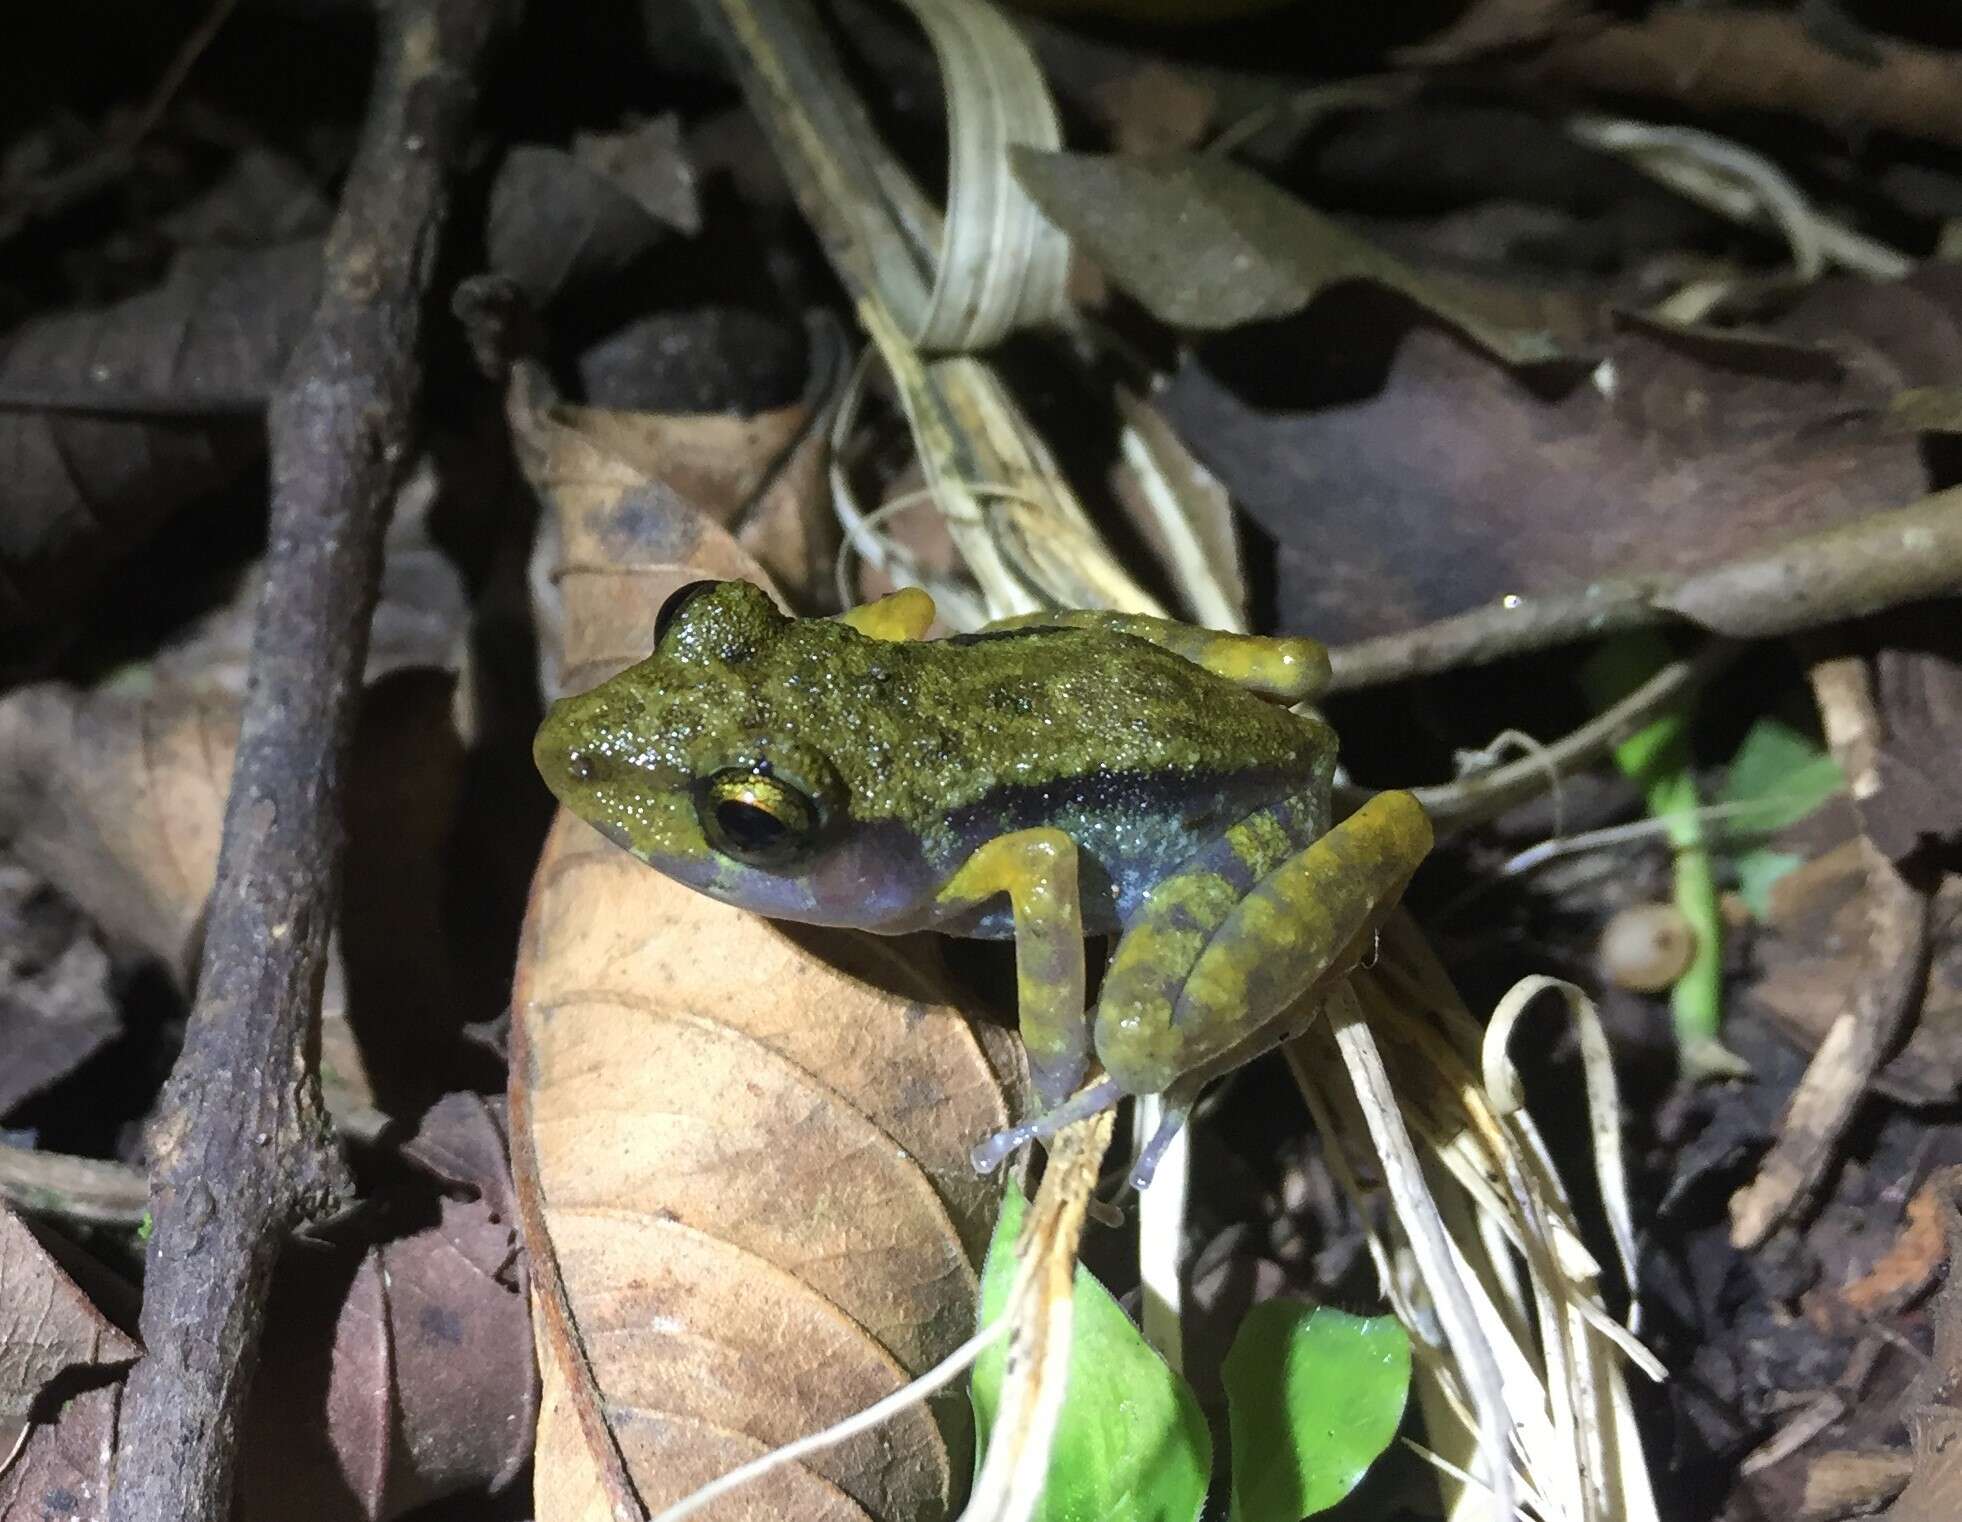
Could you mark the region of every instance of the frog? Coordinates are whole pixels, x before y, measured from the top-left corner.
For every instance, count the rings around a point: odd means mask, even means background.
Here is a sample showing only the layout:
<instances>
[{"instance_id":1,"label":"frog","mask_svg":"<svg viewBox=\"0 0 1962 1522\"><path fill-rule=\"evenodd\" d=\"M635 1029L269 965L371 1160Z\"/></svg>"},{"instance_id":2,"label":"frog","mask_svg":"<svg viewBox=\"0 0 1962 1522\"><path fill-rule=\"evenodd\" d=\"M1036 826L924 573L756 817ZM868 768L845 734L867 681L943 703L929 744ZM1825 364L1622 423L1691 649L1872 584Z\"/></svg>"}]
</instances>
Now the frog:
<instances>
[{"instance_id":1,"label":"frog","mask_svg":"<svg viewBox=\"0 0 1962 1522\"><path fill-rule=\"evenodd\" d=\"M1379 792L1342 820L1333 816L1336 735L1310 703L1329 681L1328 653L1311 638L1233 634L1141 614L1065 609L1007 618L973 632L929 639L933 599L914 587L829 617L793 617L747 580L690 582L661 605L648 658L552 706L535 736L535 766L558 801L616 845L686 887L763 916L890 935L919 931L1014 942L1020 1031L1038 1111L976 1142L970 1158L978 1173L1129 1096L1160 1096L1163 1120L1137 1155L1130 1182L1142 1188L1203 1090L1216 1078L1305 1029L1328 992L1369 954L1377 931L1433 843L1429 817L1408 791ZM1094 1005L1086 999L1086 937L1116 936Z\"/></svg>"}]
</instances>

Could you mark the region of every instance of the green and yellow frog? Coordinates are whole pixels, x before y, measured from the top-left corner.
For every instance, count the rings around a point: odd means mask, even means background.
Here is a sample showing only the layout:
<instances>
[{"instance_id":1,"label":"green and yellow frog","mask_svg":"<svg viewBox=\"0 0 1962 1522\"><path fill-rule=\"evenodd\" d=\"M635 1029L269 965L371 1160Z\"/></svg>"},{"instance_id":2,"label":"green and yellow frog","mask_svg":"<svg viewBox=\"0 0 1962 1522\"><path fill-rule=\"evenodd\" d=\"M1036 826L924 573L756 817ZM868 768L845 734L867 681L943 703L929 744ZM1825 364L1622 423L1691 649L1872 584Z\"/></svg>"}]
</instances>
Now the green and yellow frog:
<instances>
[{"instance_id":1,"label":"green and yellow frog","mask_svg":"<svg viewBox=\"0 0 1962 1522\"><path fill-rule=\"evenodd\" d=\"M734 580L687 585L663 605L650 658L553 707L534 743L538 769L563 805L657 870L705 894L767 916L890 934L920 930L1015 940L1021 1031L1043 1113L980 1142L973 1163L985 1173L1026 1143L1134 1094L1164 1095L1166 1120L1133 1171L1141 1185L1206 1083L1290 1035L1315 1013L1313 993L1351 970L1432 842L1428 819L1409 793L1384 793L1338 824L1330 808L1336 737L1319 716L1289 710L1326 682L1327 655L1313 640L1238 636L1135 615L1065 611L1006 621L977 633L926 641L933 603L912 589L828 620L788 617L756 586ZM1094 1012L1085 1009L1085 934L1119 934ZM1093 1055L1103 1075L1085 1088Z\"/></svg>"}]
</instances>

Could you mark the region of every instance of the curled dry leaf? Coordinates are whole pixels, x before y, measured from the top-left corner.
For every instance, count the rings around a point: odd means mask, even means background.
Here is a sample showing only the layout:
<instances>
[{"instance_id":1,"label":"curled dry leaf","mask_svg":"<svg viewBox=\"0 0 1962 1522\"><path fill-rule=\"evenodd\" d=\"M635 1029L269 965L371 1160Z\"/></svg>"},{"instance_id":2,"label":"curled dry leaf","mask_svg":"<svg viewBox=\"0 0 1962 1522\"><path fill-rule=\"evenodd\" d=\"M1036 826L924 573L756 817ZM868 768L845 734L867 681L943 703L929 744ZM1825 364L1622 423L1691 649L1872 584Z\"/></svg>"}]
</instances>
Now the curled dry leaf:
<instances>
[{"instance_id":1,"label":"curled dry leaf","mask_svg":"<svg viewBox=\"0 0 1962 1522\"><path fill-rule=\"evenodd\" d=\"M106 1502L107 1465L116 1446L122 1374L140 1353L140 1347L107 1318L40 1237L4 1206L0 1206L0 1518L99 1516Z\"/></svg>"},{"instance_id":2,"label":"curled dry leaf","mask_svg":"<svg viewBox=\"0 0 1962 1522\"><path fill-rule=\"evenodd\" d=\"M536 1456L536 1509L541 1522L617 1516L672 1501L757 1454L850 1414L931 1366L967 1337L996 1191L970 1172L967 1148L1009 1113L1002 1077L1020 1057L1006 1031L970 1024L919 975L925 945L788 931L690 893L561 812L535 876L514 995L512 1125L524 1228L539 1288L536 1323L545 1393ZM706 576L763 576L753 560L663 483L650 481L574 429L526 414L521 384L513 389L529 473L559 515L565 686L582 689L647 652L656 610L675 585ZM711 1518L933 1519L950 1514L968 1475L970 1440L963 1402L946 1396L798 1467L775 1471L710 1509Z\"/></svg>"},{"instance_id":3,"label":"curled dry leaf","mask_svg":"<svg viewBox=\"0 0 1962 1522\"><path fill-rule=\"evenodd\" d=\"M607 526L591 563L566 556L559 575L596 571L603 577L660 566L641 557L664 541L625 516L624 501L638 503L642 517L698 514L732 533L748 573L790 588L809 604L825 595L815 568L827 563L838 533L819 492L824 457L821 431L811 427L811 409L803 401L751 415L661 413L549 403L542 378L521 365L514 373L512 421L535 483L561 507L557 526L562 535L573 527L566 506L594 501L615 502L619 520ZM652 606L641 620L623 608L623 631L651 625ZM637 601L646 589L632 579L617 590ZM619 666L646 654L644 645L620 651Z\"/></svg>"}]
</instances>

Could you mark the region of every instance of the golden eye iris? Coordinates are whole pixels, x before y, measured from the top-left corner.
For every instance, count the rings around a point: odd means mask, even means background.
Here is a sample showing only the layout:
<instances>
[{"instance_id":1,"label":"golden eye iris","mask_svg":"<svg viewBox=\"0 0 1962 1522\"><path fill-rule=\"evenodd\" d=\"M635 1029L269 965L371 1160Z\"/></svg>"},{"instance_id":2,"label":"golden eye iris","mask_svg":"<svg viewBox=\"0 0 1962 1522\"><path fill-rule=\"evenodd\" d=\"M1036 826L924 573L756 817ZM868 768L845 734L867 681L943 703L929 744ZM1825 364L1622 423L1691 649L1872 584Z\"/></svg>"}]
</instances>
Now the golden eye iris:
<instances>
[{"instance_id":1,"label":"golden eye iris","mask_svg":"<svg viewBox=\"0 0 1962 1522\"><path fill-rule=\"evenodd\" d=\"M795 861L815 840L820 822L817 807L801 790L773 772L750 768L731 768L711 774L697 789L697 813L710 847L747 865L770 868L785 866Z\"/></svg>"}]
</instances>

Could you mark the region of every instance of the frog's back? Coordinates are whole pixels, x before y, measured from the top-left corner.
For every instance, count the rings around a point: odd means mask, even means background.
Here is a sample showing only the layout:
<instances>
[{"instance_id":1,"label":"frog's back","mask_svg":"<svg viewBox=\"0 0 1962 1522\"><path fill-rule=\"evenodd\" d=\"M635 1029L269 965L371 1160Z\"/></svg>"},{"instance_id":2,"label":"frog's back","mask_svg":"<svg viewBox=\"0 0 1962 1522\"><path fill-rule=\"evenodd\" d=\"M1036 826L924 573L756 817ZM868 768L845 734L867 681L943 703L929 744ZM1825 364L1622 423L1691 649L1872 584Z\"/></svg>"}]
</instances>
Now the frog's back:
<instances>
[{"instance_id":1,"label":"frog's back","mask_svg":"<svg viewBox=\"0 0 1962 1522\"><path fill-rule=\"evenodd\" d=\"M874 646L868 659L791 675L807 695L824 689L831 733L853 737L833 754L861 822L893 819L912 827L929 857L949 872L986 839L1017 829L1055 825L1072 835L1083 853L1085 908L1093 927L1107 930L1128 917L1151 887L1233 820L1285 797L1299 797L1323 811L1336 746L1321 720L1297 715L1144 640L1106 630L1044 627L961 636L929 643ZM1005 934L1008 922L999 911L967 928L970 934Z\"/></svg>"}]
</instances>

